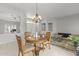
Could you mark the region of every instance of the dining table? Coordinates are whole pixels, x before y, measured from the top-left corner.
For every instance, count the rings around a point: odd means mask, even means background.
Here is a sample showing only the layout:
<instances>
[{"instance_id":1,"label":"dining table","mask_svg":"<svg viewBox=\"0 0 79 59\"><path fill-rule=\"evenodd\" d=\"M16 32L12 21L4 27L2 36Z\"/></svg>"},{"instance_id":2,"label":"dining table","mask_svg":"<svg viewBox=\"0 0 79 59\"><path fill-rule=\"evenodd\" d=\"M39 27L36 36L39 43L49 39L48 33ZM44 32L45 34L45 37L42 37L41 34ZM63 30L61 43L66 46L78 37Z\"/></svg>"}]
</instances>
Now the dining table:
<instances>
[{"instance_id":1,"label":"dining table","mask_svg":"<svg viewBox=\"0 0 79 59\"><path fill-rule=\"evenodd\" d=\"M46 42L46 38L41 36L39 37L37 37L29 36L27 40L26 41L31 44L35 47L34 52L35 56L38 56L41 49L42 50L43 49L43 48L44 47L39 45L43 45L44 42Z\"/></svg>"}]
</instances>

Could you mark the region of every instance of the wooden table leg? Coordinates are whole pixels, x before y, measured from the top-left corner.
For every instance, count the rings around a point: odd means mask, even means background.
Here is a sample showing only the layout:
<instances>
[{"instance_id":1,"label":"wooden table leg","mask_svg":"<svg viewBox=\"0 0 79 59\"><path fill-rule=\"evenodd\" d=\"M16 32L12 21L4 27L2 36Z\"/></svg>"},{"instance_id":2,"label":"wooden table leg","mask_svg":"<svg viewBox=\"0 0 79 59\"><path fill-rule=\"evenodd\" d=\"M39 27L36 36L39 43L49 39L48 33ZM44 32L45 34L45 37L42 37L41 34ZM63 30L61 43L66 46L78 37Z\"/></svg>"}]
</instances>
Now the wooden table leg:
<instances>
[{"instance_id":1,"label":"wooden table leg","mask_svg":"<svg viewBox=\"0 0 79 59\"><path fill-rule=\"evenodd\" d=\"M36 43L34 43L35 50L34 54L35 52L35 56L38 56L39 54L39 50Z\"/></svg>"}]
</instances>

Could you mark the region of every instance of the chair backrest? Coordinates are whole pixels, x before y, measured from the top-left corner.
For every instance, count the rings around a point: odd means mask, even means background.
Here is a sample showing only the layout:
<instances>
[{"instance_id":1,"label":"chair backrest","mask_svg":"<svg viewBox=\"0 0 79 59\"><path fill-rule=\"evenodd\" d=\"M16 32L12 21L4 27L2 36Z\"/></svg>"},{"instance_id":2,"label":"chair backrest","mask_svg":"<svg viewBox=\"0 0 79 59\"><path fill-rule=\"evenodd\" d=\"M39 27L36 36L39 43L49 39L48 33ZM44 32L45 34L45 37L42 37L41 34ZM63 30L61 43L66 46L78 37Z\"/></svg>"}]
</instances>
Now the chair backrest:
<instances>
[{"instance_id":1,"label":"chair backrest","mask_svg":"<svg viewBox=\"0 0 79 59\"><path fill-rule=\"evenodd\" d=\"M16 38L19 50L22 52L23 52L23 47L21 37L16 35Z\"/></svg>"},{"instance_id":2,"label":"chair backrest","mask_svg":"<svg viewBox=\"0 0 79 59\"><path fill-rule=\"evenodd\" d=\"M25 39L30 36L29 32L24 32L24 35Z\"/></svg>"},{"instance_id":3,"label":"chair backrest","mask_svg":"<svg viewBox=\"0 0 79 59\"><path fill-rule=\"evenodd\" d=\"M46 39L49 41L51 37L51 33L50 32L46 32Z\"/></svg>"}]
</instances>

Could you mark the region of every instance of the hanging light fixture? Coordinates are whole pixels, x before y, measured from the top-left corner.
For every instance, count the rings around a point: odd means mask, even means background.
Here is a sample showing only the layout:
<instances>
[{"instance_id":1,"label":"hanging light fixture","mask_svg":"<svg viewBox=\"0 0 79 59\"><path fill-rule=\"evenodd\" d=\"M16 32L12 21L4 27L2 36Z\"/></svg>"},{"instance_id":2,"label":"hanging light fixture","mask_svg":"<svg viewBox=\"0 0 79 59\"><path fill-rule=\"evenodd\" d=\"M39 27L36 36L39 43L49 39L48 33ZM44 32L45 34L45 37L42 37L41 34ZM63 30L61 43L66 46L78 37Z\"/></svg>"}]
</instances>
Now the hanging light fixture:
<instances>
[{"instance_id":1,"label":"hanging light fixture","mask_svg":"<svg viewBox=\"0 0 79 59\"><path fill-rule=\"evenodd\" d=\"M41 17L38 13L38 9L37 11L38 7L38 4L36 2L36 13L32 18L32 20L36 23L40 22L41 21Z\"/></svg>"}]
</instances>

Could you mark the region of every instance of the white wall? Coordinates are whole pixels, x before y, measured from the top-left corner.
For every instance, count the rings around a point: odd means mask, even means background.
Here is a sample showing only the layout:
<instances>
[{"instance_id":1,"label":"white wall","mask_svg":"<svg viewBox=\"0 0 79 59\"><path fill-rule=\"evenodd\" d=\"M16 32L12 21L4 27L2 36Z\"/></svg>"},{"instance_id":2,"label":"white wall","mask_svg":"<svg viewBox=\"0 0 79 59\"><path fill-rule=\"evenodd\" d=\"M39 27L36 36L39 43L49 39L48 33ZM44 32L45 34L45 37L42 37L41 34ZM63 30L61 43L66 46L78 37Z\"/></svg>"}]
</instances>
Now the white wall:
<instances>
[{"instance_id":1,"label":"white wall","mask_svg":"<svg viewBox=\"0 0 79 59\"><path fill-rule=\"evenodd\" d=\"M75 15L68 16L60 18L57 19L57 32L65 32L75 34L79 34L79 14L75 14Z\"/></svg>"}]
</instances>

